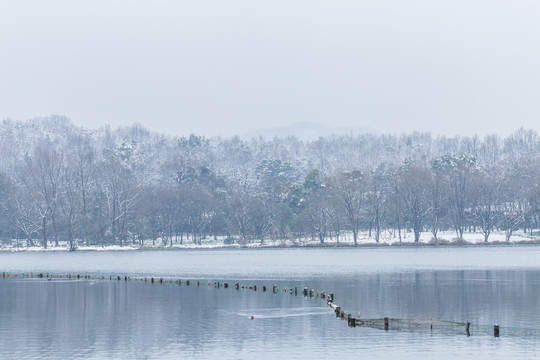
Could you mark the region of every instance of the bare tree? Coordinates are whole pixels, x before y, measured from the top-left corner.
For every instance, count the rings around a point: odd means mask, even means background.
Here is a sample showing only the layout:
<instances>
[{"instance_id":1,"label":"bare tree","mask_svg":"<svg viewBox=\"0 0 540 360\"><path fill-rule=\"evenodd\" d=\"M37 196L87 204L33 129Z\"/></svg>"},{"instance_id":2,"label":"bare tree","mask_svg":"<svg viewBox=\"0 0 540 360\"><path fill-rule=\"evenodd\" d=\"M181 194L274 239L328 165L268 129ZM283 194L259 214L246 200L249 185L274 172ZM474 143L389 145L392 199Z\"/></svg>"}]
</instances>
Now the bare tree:
<instances>
[{"instance_id":1,"label":"bare tree","mask_svg":"<svg viewBox=\"0 0 540 360\"><path fill-rule=\"evenodd\" d=\"M366 181L366 200L368 212L370 236L372 227L375 233L375 239L376 243L379 243L384 219L386 216L386 208L389 192L389 185L388 180L389 176L386 168L383 163L375 169L369 172Z\"/></svg>"},{"instance_id":2,"label":"bare tree","mask_svg":"<svg viewBox=\"0 0 540 360\"><path fill-rule=\"evenodd\" d=\"M414 241L418 243L429 208L429 194L431 178L431 172L427 168L410 165L404 167L400 174L400 178L398 190L405 206L404 210L406 217L409 221L414 233Z\"/></svg>"},{"instance_id":3,"label":"bare tree","mask_svg":"<svg viewBox=\"0 0 540 360\"><path fill-rule=\"evenodd\" d=\"M95 150L90 135L86 133L79 133L72 138L70 144L73 148L69 160L69 166L73 166L73 175L77 185L76 193L81 202L80 216L82 220L82 239L88 243L90 235L89 230L89 209L92 205L93 200L95 199L92 195L96 190L96 177Z\"/></svg>"},{"instance_id":4,"label":"bare tree","mask_svg":"<svg viewBox=\"0 0 540 360\"><path fill-rule=\"evenodd\" d=\"M477 162L475 157L469 154L463 154L459 156L446 155L433 161L433 165L434 169L442 171L446 176L448 187L448 198L451 218L457 237L462 239L471 210L471 185L474 174L477 170Z\"/></svg>"},{"instance_id":5,"label":"bare tree","mask_svg":"<svg viewBox=\"0 0 540 360\"><path fill-rule=\"evenodd\" d=\"M445 192L448 188L444 178L444 173L439 169L432 168L431 169L431 179L429 189L428 204L429 202L428 211L428 218L430 230L435 240L438 240L438 233L441 227L442 220L447 209L447 205L445 197Z\"/></svg>"},{"instance_id":6,"label":"bare tree","mask_svg":"<svg viewBox=\"0 0 540 360\"><path fill-rule=\"evenodd\" d=\"M104 162L101 169L104 180L104 187L107 203L111 231L113 242L123 246L126 235L126 228L128 217L130 212L137 202L140 191L143 184L135 179L134 174L125 158L123 159L121 155L109 149L104 153Z\"/></svg>"},{"instance_id":7,"label":"bare tree","mask_svg":"<svg viewBox=\"0 0 540 360\"><path fill-rule=\"evenodd\" d=\"M60 179L62 167L62 154L53 148L52 144L44 143L39 143L34 148L32 155L26 154L24 161L24 165L21 172L21 181L29 193L33 196L36 207L40 214L42 226L41 226L44 248L47 248L47 235L48 219L51 219L54 240L56 245L58 245L57 227L56 220L56 213L58 201Z\"/></svg>"},{"instance_id":8,"label":"bare tree","mask_svg":"<svg viewBox=\"0 0 540 360\"><path fill-rule=\"evenodd\" d=\"M0 174L0 212L6 216L17 231L22 232L26 238L27 246L34 246L33 237L41 227L41 221L39 214L36 210L34 201L28 192L20 188L10 179L2 174Z\"/></svg>"},{"instance_id":9,"label":"bare tree","mask_svg":"<svg viewBox=\"0 0 540 360\"><path fill-rule=\"evenodd\" d=\"M484 242L488 242L489 237L497 224L498 216L497 206L499 205L501 192L501 179L498 178L497 171L490 171L484 169L478 172L473 180L473 190L476 195L476 201L473 210L474 221L479 226L480 230L484 237Z\"/></svg>"},{"instance_id":10,"label":"bare tree","mask_svg":"<svg viewBox=\"0 0 540 360\"><path fill-rule=\"evenodd\" d=\"M365 198L365 190L364 175L358 170L347 172L343 172L338 178L335 186L337 193L341 200L345 218L353 234L354 247L358 245L358 236L361 226L361 222L364 209L363 209Z\"/></svg>"},{"instance_id":11,"label":"bare tree","mask_svg":"<svg viewBox=\"0 0 540 360\"><path fill-rule=\"evenodd\" d=\"M328 234L331 221L331 204L329 192L325 184L321 184L320 188L316 191L310 194L306 200L307 204L304 210L311 228L318 238L320 243L323 244Z\"/></svg>"},{"instance_id":12,"label":"bare tree","mask_svg":"<svg viewBox=\"0 0 540 360\"><path fill-rule=\"evenodd\" d=\"M64 166L62 170L62 175L59 202L61 211L66 224L67 236L70 250L73 251L77 249L78 243L77 233L81 215L83 210L82 205L81 198L78 191L79 189L77 175L70 166Z\"/></svg>"}]
</instances>

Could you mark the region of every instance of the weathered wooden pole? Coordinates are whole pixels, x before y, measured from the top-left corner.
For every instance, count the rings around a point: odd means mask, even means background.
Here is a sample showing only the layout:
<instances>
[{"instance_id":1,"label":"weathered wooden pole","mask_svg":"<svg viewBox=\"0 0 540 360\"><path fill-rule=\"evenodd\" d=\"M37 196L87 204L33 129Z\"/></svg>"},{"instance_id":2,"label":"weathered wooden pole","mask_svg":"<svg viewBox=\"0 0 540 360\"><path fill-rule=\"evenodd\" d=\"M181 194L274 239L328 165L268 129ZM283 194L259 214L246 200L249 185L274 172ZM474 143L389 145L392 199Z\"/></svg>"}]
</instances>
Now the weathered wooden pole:
<instances>
[{"instance_id":1,"label":"weathered wooden pole","mask_svg":"<svg viewBox=\"0 0 540 360\"><path fill-rule=\"evenodd\" d=\"M263 292L266 292L266 286L263 286L262 290L263 288Z\"/></svg>"},{"instance_id":2,"label":"weathered wooden pole","mask_svg":"<svg viewBox=\"0 0 540 360\"><path fill-rule=\"evenodd\" d=\"M470 335L470 322L467 322L466 327L466 333L469 338Z\"/></svg>"},{"instance_id":3,"label":"weathered wooden pole","mask_svg":"<svg viewBox=\"0 0 540 360\"><path fill-rule=\"evenodd\" d=\"M494 328L494 337L499 337L500 329L499 330L499 325L495 325Z\"/></svg>"},{"instance_id":4,"label":"weathered wooden pole","mask_svg":"<svg viewBox=\"0 0 540 360\"><path fill-rule=\"evenodd\" d=\"M352 318L352 315L350 314L348 314L348 326L352 327L356 327L356 319Z\"/></svg>"},{"instance_id":5,"label":"weathered wooden pole","mask_svg":"<svg viewBox=\"0 0 540 360\"><path fill-rule=\"evenodd\" d=\"M384 319L384 330L388 331L389 329L389 319L390 318L386 317Z\"/></svg>"}]
</instances>

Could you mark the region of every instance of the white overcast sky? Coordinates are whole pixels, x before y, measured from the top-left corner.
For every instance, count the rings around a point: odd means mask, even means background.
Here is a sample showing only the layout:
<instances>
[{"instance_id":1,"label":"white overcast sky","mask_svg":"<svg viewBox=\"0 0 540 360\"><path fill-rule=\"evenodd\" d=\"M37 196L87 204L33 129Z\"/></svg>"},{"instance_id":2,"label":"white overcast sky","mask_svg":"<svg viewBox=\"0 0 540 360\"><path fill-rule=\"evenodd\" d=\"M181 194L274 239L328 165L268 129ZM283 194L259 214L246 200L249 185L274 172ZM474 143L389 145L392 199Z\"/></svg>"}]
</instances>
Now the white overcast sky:
<instances>
[{"instance_id":1,"label":"white overcast sky","mask_svg":"<svg viewBox=\"0 0 540 360\"><path fill-rule=\"evenodd\" d=\"M114 127L139 123L151 129L177 135L193 133L224 136L304 121L317 122L334 127L367 127L380 132L430 131L434 134L463 135L494 133L506 135L521 127L540 130L540 1L534 0L326 0L287 0L255 1L202 0L194 1L131 0L43 1L2 0L0 4L0 118L24 119L55 114L66 115L79 125L95 128L107 123Z\"/></svg>"}]
</instances>

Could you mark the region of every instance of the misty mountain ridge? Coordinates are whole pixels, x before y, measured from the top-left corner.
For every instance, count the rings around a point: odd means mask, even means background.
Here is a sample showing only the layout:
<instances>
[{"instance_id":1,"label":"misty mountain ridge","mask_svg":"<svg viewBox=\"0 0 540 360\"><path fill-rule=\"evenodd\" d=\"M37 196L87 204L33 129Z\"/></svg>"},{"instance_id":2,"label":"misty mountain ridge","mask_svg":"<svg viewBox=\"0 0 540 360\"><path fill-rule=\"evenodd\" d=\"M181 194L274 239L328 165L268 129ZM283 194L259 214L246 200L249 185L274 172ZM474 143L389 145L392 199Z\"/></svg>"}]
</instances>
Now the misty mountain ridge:
<instances>
[{"instance_id":1,"label":"misty mountain ridge","mask_svg":"<svg viewBox=\"0 0 540 360\"><path fill-rule=\"evenodd\" d=\"M250 140L254 138L262 137L268 141L277 137L282 138L293 136L300 140L307 141L312 141L332 135L348 135L355 136L368 133L375 133L372 129L365 127L331 127L315 122L298 122L292 124L278 127L261 129L245 133L239 136L244 140Z\"/></svg>"}]
</instances>

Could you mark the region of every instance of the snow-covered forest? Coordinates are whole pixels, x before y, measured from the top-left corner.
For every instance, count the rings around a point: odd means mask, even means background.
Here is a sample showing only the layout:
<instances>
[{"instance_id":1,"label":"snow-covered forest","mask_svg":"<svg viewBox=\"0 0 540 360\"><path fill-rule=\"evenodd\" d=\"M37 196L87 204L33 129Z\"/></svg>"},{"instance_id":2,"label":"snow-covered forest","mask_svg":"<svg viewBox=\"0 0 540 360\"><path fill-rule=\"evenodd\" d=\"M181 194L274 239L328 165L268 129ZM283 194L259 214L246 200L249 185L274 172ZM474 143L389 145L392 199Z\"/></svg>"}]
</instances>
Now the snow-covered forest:
<instances>
[{"instance_id":1,"label":"snow-covered forest","mask_svg":"<svg viewBox=\"0 0 540 360\"><path fill-rule=\"evenodd\" d=\"M72 250L81 245L139 244L146 239L168 246L182 242L200 243L203 238L220 237L226 242L243 244L270 240L310 237L322 243L331 238L337 242L344 233L351 234L356 246L359 232L368 232L374 243L380 240L381 234L391 232L399 241L404 230L412 231L417 242L422 231L430 231L435 240L441 230L452 230L458 240L468 231L483 233L486 242L494 230L505 231L508 240L517 228L532 233L540 226L540 139L535 131L522 129L505 138L493 135L484 137L436 137L423 133L392 135L330 136L313 141L301 141L293 137L245 141L238 138L206 138L202 136L175 137L150 131L138 125L118 129L104 128L92 130L77 127L68 118L54 116L26 121L4 120L0 126L0 235L4 243L10 243L15 239L29 246L51 247L60 241L69 243Z\"/></svg>"}]
</instances>

